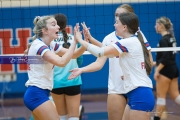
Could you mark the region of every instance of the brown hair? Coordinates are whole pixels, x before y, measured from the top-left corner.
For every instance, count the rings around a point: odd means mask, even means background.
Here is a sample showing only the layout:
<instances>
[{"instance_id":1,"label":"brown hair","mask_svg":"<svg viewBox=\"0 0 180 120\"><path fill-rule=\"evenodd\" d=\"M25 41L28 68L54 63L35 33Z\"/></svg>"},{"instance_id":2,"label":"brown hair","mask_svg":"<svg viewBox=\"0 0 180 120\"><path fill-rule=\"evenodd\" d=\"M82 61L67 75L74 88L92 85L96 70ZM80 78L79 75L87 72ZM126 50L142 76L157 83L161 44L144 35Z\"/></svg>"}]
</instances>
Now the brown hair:
<instances>
[{"instance_id":1,"label":"brown hair","mask_svg":"<svg viewBox=\"0 0 180 120\"><path fill-rule=\"evenodd\" d=\"M138 18L134 13L128 12L126 13L122 13L119 15L119 19L123 25L126 25L128 29L129 33L134 34L137 32L138 36L138 40L140 41L143 51L145 64L147 74L150 75L150 73L152 69L152 68L149 56L149 52L146 47L144 43L144 41L142 35L138 29L139 23Z\"/></svg>"},{"instance_id":2,"label":"brown hair","mask_svg":"<svg viewBox=\"0 0 180 120\"><path fill-rule=\"evenodd\" d=\"M61 13L57 13L59 14L55 14L54 16L56 20L58 25L60 26L60 30L61 30L63 35L64 43L63 47L68 48L69 48L69 44L67 43L68 37L66 30L67 20L67 19L66 15L65 15Z\"/></svg>"},{"instance_id":3,"label":"brown hair","mask_svg":"<svg viewBox=\"0 0 180 120\"><path fill-rule=\"evenodd\" d=\"M134 9L132 8L133 7L128 4L123 4L118 7L119 8L124 8L124 9L128 11L126 12L129 12L134 13Z\"/></svg>"}]
</instances>

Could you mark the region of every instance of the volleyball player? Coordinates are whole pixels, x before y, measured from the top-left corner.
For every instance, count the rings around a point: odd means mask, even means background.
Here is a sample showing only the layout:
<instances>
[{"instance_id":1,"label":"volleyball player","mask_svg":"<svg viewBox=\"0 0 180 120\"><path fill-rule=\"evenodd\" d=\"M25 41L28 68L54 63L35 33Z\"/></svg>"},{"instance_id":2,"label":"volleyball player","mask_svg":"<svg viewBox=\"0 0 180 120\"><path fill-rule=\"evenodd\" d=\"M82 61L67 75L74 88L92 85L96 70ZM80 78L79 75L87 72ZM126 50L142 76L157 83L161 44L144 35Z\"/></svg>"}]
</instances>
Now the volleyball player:
<instances>
[{"instance_id":1,"label":"volleyball player","mask_svg":"<svg viewBox=\"0 0 180 120\"><path fill-rule=\"evenodd\" d=\"M78 29L75 29L75 34L77 41L81 43L84 47L86 47L88 51L97 57L108 56L119 56L119 59L120 65L122 69L124 79L120 87L122 93L126 94L128 99L128 105L131 109L129 111L125 111L125 114L127 114L129 120L149 120L150 116L149 112L153 110L154 106L154 96L152 90L152 82L148 75L150 74L151 70L151 64L149 56L149 52L146 47L142 36L138 29L139 24L137 16L133 13L121 13L116 19L116 23L114 24L116 31L116 35L124 37L121 40L111 45L106 46L101 48L82 40L82 36ZM76 77L78 74L83 72L82 69L74 69L69 79ZM134 34L137 32L137 35Z\"/></svg>"},{"instance_id":2,"label":"volleyball player","mask_svg":"<svg viewBox=\"0 0 180 120\"><path fill-rule=\"evenodd\" d=\"M69 74L70 76L69 70L73 69L78 67L78 62L80 66L82 63L82 56L78 57L80 58L75 59L71 59L68 64L64 67L55 66L54 69L54 74L53 76L54 84L53 88L51 92L51 95L53 99L58 113L60 117L60 120L77 120L82 119L83 106L80 106L80 104L81 92L80 87L82 83L81 76L79 76L70 81L68 79ZM67 34L66 29L67 22L67 18L64 14L60 13L59 14L55 14L54 16L56 20L58 25L60 26L60 30L58 34L58 39L55 39L54 42L62 45L63 47L68 49L70 47L74 40L74 36L70 34ZM80 111L79 113L79 109L80 107Z\"/></svg>"},{"instance_id":3,"label":"volleyball player","mask_svg":"<svg viewBox=\"0 0 180 120\"><path fill-rule=\"evenodd\" d=\"M120 87L122 83L123 75L121 68L119 65L119 58L117 57L112 57L110 58L109 59L109 69L108 88L108 96L107 100L108 114L108 119L111 120L122 120L122 118L127 101L126 99L126 95L122 93L121 89ZM104 38L103 42L101 43L93 38L90 34L86 36L86 40L87 39L92 43L100 47L102 46L106 46L117 42L117 41L121 40L122 37L117 35L116 32L117 31L114 31L108 35ZM82 68L81 69L85 72L92 72L97 71L101 69L105 63L108 57L106 56L101 56L103 57L98 57L96 61L89 65ZM128 4L123 4L119 6L118 6L115 12L115 18L117 18L118 17L120 13L127 12L134 12L133 7ZM143 35L144 41L148 50L149 50L149 54L150 56L151 62L153 62L152 57L150 50L151 48L148 42L144 36L141 31L142 36ZM86 29L86 27L83 28ZM118 70L118 75L117 73Z\"/></svg>"},{"instance_id":4,"label":"volleyball player","mask_svg":"<svg viewBox=\"0 0 180 120\"><path fill-rule=\"evenodd\" d=\"M166 96L168 91L171 97L176 103L180 105L180 97L178 87L178 81L179 71L176 62L176 51L167 51L165 52L157 52L156 57L156 67L154 75L154 79L156 80L156 90L157 94L156 109L154 120L160 120L162 113L165 109L166 103ZM161 17L156 20L156 22L155 29L158 34L161 34L162 38L160 40L158 44L158 47L176 47L176 40L173 31L173 25L170 19L166 17Z\"/></svg>"},{"instance_id":5,"label":"volleyball player","mask_svg":"<svg viewBox=\"0 0 180 120\"><path fill-rule=\"evenodd\" d=\"M34 26L35 24L33 31L35 35L34 38L35 39L31 45L29 49L28 54L29 56L33 56L40 55L42 58L42 64L36 64L30 63L28 73L29 79L26 83L27 89L24 95L24 102L27 108L32 111L35 120L59 120L59 117L57 112L54 106L50 100L49 99L49 94L52 89L53 85L52 76L53 78L53 69L54 65L60 66L62 67L66 65L69 62L73 55L76 45L77 41L74 41L68 51L61 57L55 54L59 54L61 51L62 46L56 43L57 44L51 44L51 41L58 38L59 26L57 25L57 21L55 20L53 16L45 16L39 17L39 16L34 18Z\"/></svg>"}]
</instances>

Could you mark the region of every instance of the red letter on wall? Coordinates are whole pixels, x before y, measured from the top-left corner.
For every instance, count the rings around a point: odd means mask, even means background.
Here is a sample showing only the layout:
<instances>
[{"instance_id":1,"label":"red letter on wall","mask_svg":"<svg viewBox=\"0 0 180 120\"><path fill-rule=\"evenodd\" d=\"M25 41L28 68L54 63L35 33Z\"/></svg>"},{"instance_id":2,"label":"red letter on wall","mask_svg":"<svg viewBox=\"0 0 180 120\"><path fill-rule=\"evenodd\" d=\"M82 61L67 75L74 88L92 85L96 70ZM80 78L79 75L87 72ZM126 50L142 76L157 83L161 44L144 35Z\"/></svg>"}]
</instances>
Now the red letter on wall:
<instances>
[{"instance_id":1,"label":"red letter on wall","mask_svg":"<svg viewBox=\"0 0 180 120\"><path fill-rule=\"evenodd\" d=\"M12 29L6 29L2 30L1 28L0 32L0 36L1 48L2 54L23 54L24 50L26 49L29 38L31 35L31 29L16 29L16 38L14 38L12 32L13 34ZM12 64L2 64L4 65L0 65L0 69L1 73L12 73L16 70L14 70L14 65ZM27 70L27 65L23 64L19 64L18 67L18 72L23 72ZM17 45L13 45L12 42L13 39L16 39L17 41Z\"/></svg>"}]
</instances>

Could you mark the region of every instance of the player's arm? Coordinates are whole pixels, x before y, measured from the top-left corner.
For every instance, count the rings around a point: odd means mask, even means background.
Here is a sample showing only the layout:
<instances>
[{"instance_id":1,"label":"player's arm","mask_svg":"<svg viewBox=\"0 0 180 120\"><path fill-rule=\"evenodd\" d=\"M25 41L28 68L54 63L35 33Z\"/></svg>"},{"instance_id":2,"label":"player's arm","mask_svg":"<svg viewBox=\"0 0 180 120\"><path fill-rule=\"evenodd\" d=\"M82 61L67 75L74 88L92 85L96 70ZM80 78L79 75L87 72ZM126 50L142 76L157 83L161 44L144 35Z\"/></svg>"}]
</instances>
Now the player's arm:
<instances>
[{"instance_id":1,"label":"player's arm","mask_svg":"<svg viewBox=\"0 0 180 120\"><path fill-rule=\"evenodd\" d=\"M102 47L104 45L102 43L97 40L93 37L91 36L90 32L85 23L84 21L82 24L81 22L81 24L83 28L83 30L84 38L87 39L86 42L88 40L93 44L99 47Z\"/></svg>"},{"instance_id":2,"label":"player's arm","mask_svg":"<svg viewBox=\"0 0 180 120\"><path fill-rule=\"evenodd\" d=\"M75 59L82 55L86 49L84 46L82 46L80 47L74 51L72 58ZM57 54L60 56L64 55L68 50L69 49L63 48L62 47L61 52L60 50ZM76 36L75 31L78 30L79 32L79 26L80 28L79 24L76 24L75 28L74 26L74 35ZM74 37L74 41L78 41L76 39L76 37Z\"/></svg>"},{"instance_id":3,"label":"player's arm","mask_svg":"<svg viewBox=\"0 0 180 120\"><path fill-rule=\"evenodd\" d=\"M78 39L78 42L83 46L86 48L87 48L88 51L92 54L97 57L108 56L119 56L119 53L117 49L112 45L101 47L101 48L87 42L82 40L83 39Z\"/></svg>"},{"instance_id":4,"label":"player's arm","mask_svg":"<svg viewBox=\"0 0 180 120\"><path fill-rule=\"evenodd\" d=\"M160 69L161 71L166 64L167 64L169 59L165 58L170 56L168 53L170 52L162 52L162 54L163 54L159 64L156 66L154 75L154 79L157 80L159 76L160 72L159 74L160 71ZM168 43L165 41L160 41L159 45L160 43L160 47L168 47Z\"/></svg>"},{"instance_id":5,"label":"player's arm","mask_svg":"<svg viewBox=\"0 0 180 120\"><path fill-rule=\"evenodd\" d=\"M75 33L77 34L77 40L80 44L86 48L87 48L88 51L92 54L97 57L108 56L106 57L113 56L119 56L119 53L117 49L112 45L105 46L103 47L99 47L89 43L83 40L82 39L81 33L79 32Z\"/></svg>"},{"instance_id":6,"label":"player's arm","mask_svg":"<svg viewBox=\"0 0 180 120\"><path fill-rule=\"evenodd\" d=\"M79 56L83 54L86 49L86 48L82 46L77 49L75 49L75 50L72 57L74 59L78 58ZM57 54L60 56L62 56L69 50L65 48L61 48L61 49Z\"/></svg>"},{"instance_id":7,"label":"player's arm","mask_svg":"<svg viewBox=\"0 0 180 120\"><path fill-rule=\"evenodd\" d=\"M105 56L101 56L103 57L98 57L95 62L92 63L86 66L81 68L83 73L88 72L93 72L101 70L105 63L107 59L107 57Z\"/></svg>"},{"instance_id":8,"label":"player's arm","mask_svg":"<svg viewBox=\"0 0 180 120\"><path fill-rule=\"evenodd\" d=\"M43 59L46 60L46 61L51 63L57 66L63 67L69 62L73 55L74 51L76 47L76 43L78 42L74 41L66 53L61 57L59 57L59 56L55 54L50 51L46 51L43 56Z\"/></svg>"},{"instance_id":9,"label":"player's arm","mask_svg":"<svg viewBox=\"0 0 180 120\"><path fill-rule=\"evenodd\" d=\"M92 37L90 37L89 41L93 44L99 47L102 47L103 45L103 44L94 38Z\"/></svg>"},{"instance_id":10,"label":"player's arm","mask_svg":"<svg viewBox=\"0 0 180 120\"><path fill-rule=\"evenodd\" d=\"M164 66L161 62L156 68L155 72L156 71L159 72Z\"/></svg>"},{"instance_id":11,"label":"player's arm","mask_svg":"<svg viewBox=\"0 0 180 120\"><path fill-rule=\"evenodd\" d=\"M72 58L75 59L82 55L86 49L86 48L82 46L80 47L74 51ZM69 50L65 48L61 48L61 50L57 53L56 54L60 56L62 56ZM27 48L24 52L24 55L27 55L28 53L28 51L32 43L29 43Z\"/></svg>"},{"instance_id":12,"label":"player's arm","mask_svg":"<svg viewBox=\"0 0 180 120\"><path fill-rule=\"evenodd\" d=\"M107 59L107 57L103 56L104 57L100 57L96 59L96 61L84 67L80 68L76 68L72 70L69 71L72 72L68 78L68 79L72 79L78 76L83 73L90 72L94 72L99 70L102 69L102 68L104 65Z\"/></svg>"},{"instance_id":13,"label":"player's arm","mask_svg":"<svg viewBox=\"0 0 180 120\"><path fill-rule=\"evenodd\" d=\"M159 74L160 70L165 66L161 63L156 67L154 75L154 79L157 80L159 76L160 72Z\"/></svg>"},{"instance_id":14,"label":"player's arm","mask_svg":"<svg viewBox=\"0 0 180 120\"><path fill-rule=\"evenodd\" d=\"M75 28L74 30L75 34L75 38L80 44L86 48L87 48L88 51L92 54L97 57L108 56L119 56L119 53L117 49L112 45L101 47L101 48L99 47L89 43L83 40L82 39L82 35L78 28Z\"/></svg>"}]
</instances>

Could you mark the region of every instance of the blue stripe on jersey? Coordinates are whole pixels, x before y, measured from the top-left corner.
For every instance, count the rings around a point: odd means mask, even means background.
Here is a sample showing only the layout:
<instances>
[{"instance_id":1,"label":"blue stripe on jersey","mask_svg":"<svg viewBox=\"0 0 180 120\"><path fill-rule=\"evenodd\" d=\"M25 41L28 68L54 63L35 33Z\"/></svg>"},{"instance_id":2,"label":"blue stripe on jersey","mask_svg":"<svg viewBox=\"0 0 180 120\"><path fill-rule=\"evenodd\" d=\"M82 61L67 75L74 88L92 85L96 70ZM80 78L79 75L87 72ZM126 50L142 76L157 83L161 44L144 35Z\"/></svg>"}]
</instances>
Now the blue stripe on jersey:
<instances>
[{"instance_id":1,"label":"blue stripe on jersey","mask_svg":"<svg viewBox=\"0 0 180 120\"><path fill-rule=\"evenodd\" d=\"M56 43L54 49L55 52L59 47L59 44Z\"/></svg>"},{"instance_id":2,"label":"blue stripe on jersey","mask_svg":"<svg viewBox=\"0 0 180 120\"><path fill-rule=\"evenodd\" d=\"M123 46L118 42L114 43L124 52L128 52L128 49L124 46Z\"/></svg>"},{"instance_id":3,"label":"blue stripe on jersey","mask_svg":"<svg viewBox=\"0 0 180 120\"><path fill-rule=\"evenodd\" d=\"M44 46L46 45L42 46L38 49L37 54L38 55L42 55L40 54L44 51L42 50L48 49L48 46Z\"/></svg>"},{"instance_id":4,"label":"blue stripe on jersey","mask_svg":"<svg viewBox=\"0 0 180 120\"><path fill-rule=\"evenodd\" d=\"M149 42L146 42L145 45L146 47L150 47L150 46Z\"/></svg>"}]
</instances>

